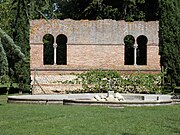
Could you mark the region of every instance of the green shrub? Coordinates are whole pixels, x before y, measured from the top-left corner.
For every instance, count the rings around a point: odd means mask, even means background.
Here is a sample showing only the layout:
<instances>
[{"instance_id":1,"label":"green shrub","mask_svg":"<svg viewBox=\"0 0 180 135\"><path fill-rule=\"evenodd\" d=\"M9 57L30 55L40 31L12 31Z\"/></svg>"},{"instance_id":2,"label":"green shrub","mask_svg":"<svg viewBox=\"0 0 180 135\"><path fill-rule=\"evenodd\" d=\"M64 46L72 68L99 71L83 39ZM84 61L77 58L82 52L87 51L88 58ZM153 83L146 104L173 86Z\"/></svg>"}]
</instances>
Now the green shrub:
<instances>
[{"instance_id":1,"label":"green shrub","mask_svg":"<svg viewBox=\"0 0 180 135\"><path fill-rule=\"evenodd\" d=\"M74 91L73 92L71 91L71 93L98 93L107 92L110 90L112 90L116 92L125 93L161 93L161 74L143 74L139 72L127 75L122 75L116 71L109 70L109 71L96 70L92 70L92 71L85 72L81 74L79 74L77 78L73 80L69 81L60 82L58 83L78 84L82 84L83 89ZM67 91L68 94L70 91Z\"/></svg>"}]
</instances>

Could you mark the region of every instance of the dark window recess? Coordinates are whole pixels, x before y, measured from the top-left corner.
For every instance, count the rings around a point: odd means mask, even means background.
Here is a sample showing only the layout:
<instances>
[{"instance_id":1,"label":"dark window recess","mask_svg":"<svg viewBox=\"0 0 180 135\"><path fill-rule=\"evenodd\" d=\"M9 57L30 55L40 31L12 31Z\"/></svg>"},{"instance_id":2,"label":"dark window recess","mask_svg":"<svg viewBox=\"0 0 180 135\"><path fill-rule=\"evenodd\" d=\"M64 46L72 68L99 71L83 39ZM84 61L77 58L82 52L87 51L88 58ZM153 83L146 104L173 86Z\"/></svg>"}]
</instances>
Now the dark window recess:
<instances>
[{"instance_id":1,"label":"dark window recess","mask_svg":"<svg viewBox=\"0 0 180 135\"><path fill-rule=\"evenodd\" d=\"M125 47L125 51L124 55L125 59L124 64L127 65L134 65L134 46L133 48L135 41L135 40L133 36L131 35L127 35L124 39Z\"/></svg>"},{"instance_id":2,"label":"dark window recess","mask_svg":"<svg viewBox=\"0 0 180 135\"><path fill-rule=\"evenodd\" d=\"M54 61L53 58L54 60L54 47L53 49L54 37L50 34L46 34L45 36L44 34L43 41L43 61L44 65L53 65Z\"/></svg>"},{"instance_id":3,"label":"dark window recess","mask_svg":"<svg viewBox=\"0 0 180 135\"><path fill-rule=\"evenodd\" d=\"M56 39L57 47L57 65L67 65L67 37L63 34L59 34L61 35L58 35Z\"/></svg>"}]
</instances>

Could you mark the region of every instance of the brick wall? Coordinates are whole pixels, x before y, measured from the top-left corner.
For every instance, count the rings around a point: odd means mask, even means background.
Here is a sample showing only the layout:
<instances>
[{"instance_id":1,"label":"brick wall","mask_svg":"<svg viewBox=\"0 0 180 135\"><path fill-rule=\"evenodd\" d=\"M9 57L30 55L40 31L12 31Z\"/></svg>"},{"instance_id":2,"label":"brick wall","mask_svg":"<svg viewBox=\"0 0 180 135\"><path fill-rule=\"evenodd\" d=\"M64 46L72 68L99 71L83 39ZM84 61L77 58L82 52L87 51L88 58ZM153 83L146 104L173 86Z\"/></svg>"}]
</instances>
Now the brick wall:
<instances>
[{"instance_id":1,"label":"brick wall","mask_svg":"<svg viewBox=\"0 0 180 135\"><path fill-rule=\"evenodd\" d=\"M69 45L68 48L68 65L72 65L76 66L80 65L82 66L99 67L109 67L111 68L115 66L122 65L124 64L124 51L121 50L124 50L124 46L122 45Z\"/></svg>"},{"instance_id":2,"label":"brick wall","mask_svg":"<svg viewBox=\"0 0 180 135\"><path fill-rule=\"evenodd\" d=\"M160 65L160 56L158 55L159 51L159 47L154 45L150 46L151 45L147 46L147 65L150 66L156 66L158 68Z\"/></svg>"},{"instance_id":3,"label":"brick wall","mask_svg":"<svg viewBox=\"0 0 180 135\"><path fill-rule=\"evenodd\" d=\"M35 45L31 45L30 48L31 46L30 51L30 64L31 68L36 67L43 67L43 45L41 44L37 44Z\"/></svg>"},{"instance_id":4,"label":"brick wall","mask_svg":"<svg viewBox=\"0 0 180 135\"><path fill-rule=\"evenodd\" d=\"M159 60L160 58L158 54L159 48L158 46L159 42L158 34L159 26L159 22L156 21L146 22L139 21L135 22L130 22L110 20L109 19L105 20L92 21L84 20L77 21L69 19L64 20L49 20L48 22L44 20L31 20L30 40L31 52L30 50L31 60L31 69L39 69L45 72L61 71L62 72L67 70L72 71L91 69L97 68L106 69L116 69L124 71L136 70L151 71L160 71ZM56 38L60 34L66 35L68 39L67 44L67 65L43 65L43 36L46 34L52 34ZM124 65L124 37L127 35L132 35L136 40L139 35L144 35L148 38L147 49L147 65L143 66L130 66Z\"/></svg>"}]
</instances>

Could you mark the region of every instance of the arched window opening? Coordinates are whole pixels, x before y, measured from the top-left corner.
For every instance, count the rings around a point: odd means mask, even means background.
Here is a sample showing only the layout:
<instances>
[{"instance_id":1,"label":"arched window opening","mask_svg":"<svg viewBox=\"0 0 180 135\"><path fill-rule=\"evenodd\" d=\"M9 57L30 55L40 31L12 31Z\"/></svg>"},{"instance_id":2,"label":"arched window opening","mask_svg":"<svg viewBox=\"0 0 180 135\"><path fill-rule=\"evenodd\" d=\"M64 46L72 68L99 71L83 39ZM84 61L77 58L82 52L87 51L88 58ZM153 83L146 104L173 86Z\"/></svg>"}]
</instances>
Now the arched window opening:
<instances>
[{"instance_id":1,"label":"arched window opening","mask_svg":"<svg viewBox=\"0 0 180 135\"><path fill-rule=\"evenodd\" d=\"M138 48L137 51L137 65L147 65L147 44L148 40L146 36L142 35L140 35L137 39Z\"/></svg>"},{"instance_id":2,"label":"arched window opening","mask_svg":"<svg viewBox=\"0 0 180 135\"><path fill-rule=\"evenodd\" d=\"M43 61L44 65L53 65L54 61L53 59L54 57L54 47L53 49L54 37L50 34L46 34L45 36L44 34L43 41L43 53L44 51L43 56Z\"/></svg>"},{"instance_id":3,"label":"arched window opening","mask_svg":"<svg viewBox=\"0 0 180 135\"><path fill-rule=\"evenodd\" d=\"M135 41L135 40L133 36L132 35L128 35L124 38L125 48L125 56L124 54L125 58L124 64L127 65L134 65L134 46L133 48Z\"/></svg>"},{"instance_id":4,"label":"arched window opening","mask_svg":"<svg viewBox=\"0 0 180 135\"><path fill-rule=\"evenodd\" d=\"M63 34L59 34L61 35L58 35L56 39L57 47L57 65L67 65L67 37Z\"/></svg>"}]
</instances>

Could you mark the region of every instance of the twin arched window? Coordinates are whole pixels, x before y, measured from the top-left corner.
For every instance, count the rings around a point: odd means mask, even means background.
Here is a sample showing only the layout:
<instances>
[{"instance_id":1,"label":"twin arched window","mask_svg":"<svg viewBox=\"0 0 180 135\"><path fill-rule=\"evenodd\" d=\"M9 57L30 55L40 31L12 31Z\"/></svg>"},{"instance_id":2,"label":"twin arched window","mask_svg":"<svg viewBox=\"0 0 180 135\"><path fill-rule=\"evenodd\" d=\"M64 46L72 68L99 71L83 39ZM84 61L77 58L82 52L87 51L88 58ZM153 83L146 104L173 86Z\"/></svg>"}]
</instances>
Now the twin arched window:
<instances>
[{"instance_id":1,"label":"twin arched window","mask_svg":"<svg viewBox=\"0 0 180 135\"><path fill-rule=\"evenodd\" d=\"M54 39L53 35L49 34L45 34L47 35L44 35L43 40L43 46L44 46L43 50L44 54L43 53L44 58L43 59L44 65L51 65L55 64L60 65L66 65L67 63L67 37L63 34L58 35L56 39L56 44L54 44ZM56 63L54 63L54 59L56 58ZM55 52L56 50L56 54Z\"/></svg>"},{"instance_id":2,"label":"twin arched window","mask_svg":"<svg viewBox=\"0 0 180 135\"><path fill-rule=\"evenodd\" d=\"M54 39L53 35L49 34L45 34L43 38L44 52L44 57L43 62L44 60L44 65L51 65L55 64L60 65L67 65L67 37L63 34L58 35L56 38L56 44L54 44ZM132 35L128 35L124 38L125 48L124 53L125 59L124 64L127 65L134 65L135 60L134 57L136 56L137 62L137 65L147 65L147 44L148 40L146 36L142 35L141 34L138 38L137 36L136 42L138 46L136 55L134 54L134 51L135 39ZM54 58L56 58L56 63L54 63ZM56 53L54 52L55 50L56 52ZM56 45L57 43L57 47ZM56 50L55 48L56 46Z\"/></svg>"},{"instance_id":3,"label":"twin arched window","mask_svg":"<svg viewBox=\"0 0 180 135\"><path fill-rule=\"evenodd\" d=\"M148 40L146 36L142 35L141 34L138 38L137 36L136 42L138 46L137 47L137 51L136 55L134 54L135 50L134 52L135 39L132 35L128 35L124 38L125 48L125 55L124 53L125 59L124 64L127 65L134 65L135 63L134 59L135 60L134 56L135 57L136 56L137 63L135 64L139 65L147 65L147 44Z\"/></svg>"}]
</instances>

